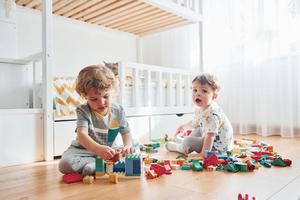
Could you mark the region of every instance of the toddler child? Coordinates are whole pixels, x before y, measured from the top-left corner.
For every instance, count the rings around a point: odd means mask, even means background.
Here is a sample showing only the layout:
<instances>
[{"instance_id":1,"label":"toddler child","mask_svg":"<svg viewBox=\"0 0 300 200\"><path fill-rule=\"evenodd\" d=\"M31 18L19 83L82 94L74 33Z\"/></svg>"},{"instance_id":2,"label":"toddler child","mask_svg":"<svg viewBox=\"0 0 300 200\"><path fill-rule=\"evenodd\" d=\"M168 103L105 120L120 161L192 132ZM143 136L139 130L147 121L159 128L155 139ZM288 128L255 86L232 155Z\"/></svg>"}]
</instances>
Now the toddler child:
<instances>
[{"instance_id":1,"label":"toddler child","mask_svg":"<svg viewBox=\"0 0 300 200\"><path fill-rule=\"evenodd\" d=\"M189 156L199 156L204 157L206 151L216 151L220 153L224 153L227 151L232 149L233 145L233 130L230 122L223 111L215 101L217 99L219 90L220 88L218 82L214 76L210 74L203 74L195 77L192 83L192 99L194 103L197 107L195 111L194 119L182 125L176 130L176 134L181 133L190 129L194 129L193 130L192 134L184 138L183 143L167 142L166 145L167 150L171 151L175 151L184 154L189 154Z\"/></svg>"},{"instance_id":2,"label":"toddler child","mask_svg":"<svg viewBox=\"0 0 300 200\"><path fill-rule=\"evenodd\" d=\"M76 129L77 137L63 154L59 164L59 171L64 174L75 172L80 172L83 176L88 175L93 175L95 172L95 157L99 156L105 160L109 160L115 155L116 151L111 147L118 133L120 132L123 142L124 147L123 151L126 154L135 152L133 147L132 149L132 144L130 131L128 123L125 118L125 114L122 106L112 102L113 97L116 86L116 77L110 69L104 66L99 66L93 65L84 68L80 71L76 80L76 91L86 99L86 103L80 106L76 109L77 117L77 122Z\"/></svg>"}]
</instances>

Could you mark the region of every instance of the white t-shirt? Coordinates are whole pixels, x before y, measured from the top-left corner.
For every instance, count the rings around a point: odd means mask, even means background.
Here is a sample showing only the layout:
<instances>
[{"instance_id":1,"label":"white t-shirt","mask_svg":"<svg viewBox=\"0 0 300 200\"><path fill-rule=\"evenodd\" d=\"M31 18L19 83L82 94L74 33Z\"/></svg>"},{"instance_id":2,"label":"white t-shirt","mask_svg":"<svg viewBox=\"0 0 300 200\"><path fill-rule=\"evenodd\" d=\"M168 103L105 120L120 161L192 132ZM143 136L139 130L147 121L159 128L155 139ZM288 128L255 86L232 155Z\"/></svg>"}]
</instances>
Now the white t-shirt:
<instances>
[{"instance_id":1,"label":"white t-shirt","mask_svg":"<svg viewBox=\"0 0 300 200\"><path fill-rule=\"evenodd\" d=\"M213 144L212 150L215 150L221 152L225 152L232 149L233 147L233 129L231 124L227 117L223 111L216 102L213 102L209 107L204 110L202 110L199 108L196 109L193 121L193 124L198 126L200 127L200 131L202 132L204 136L209 132L215 133L215 138Z\"/></svg>"}]
</instances>

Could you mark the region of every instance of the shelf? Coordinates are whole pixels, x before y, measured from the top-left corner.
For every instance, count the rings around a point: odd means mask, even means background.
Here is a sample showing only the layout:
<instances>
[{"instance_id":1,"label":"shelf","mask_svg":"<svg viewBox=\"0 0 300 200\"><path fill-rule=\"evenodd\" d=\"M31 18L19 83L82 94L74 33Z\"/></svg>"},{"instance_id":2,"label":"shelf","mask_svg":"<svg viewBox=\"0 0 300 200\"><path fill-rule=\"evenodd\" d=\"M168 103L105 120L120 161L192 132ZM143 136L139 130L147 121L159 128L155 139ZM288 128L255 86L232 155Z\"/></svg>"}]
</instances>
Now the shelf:
<instances>
[{"instance_id":1,"label":"shelf","mask_svg":"<svg viewBox=\"0 0 300 200\"><path fill-rule=\"evenodd\" d=\"M53 14L85 22L110 28L140 36L170 28L187 24L198 22L202 20L202 17L193 10L173 2L164 0L67 0L53 0ZM42 7L41 0L16 0L16 3L21 6L41 10Z\"/></svg>"},{"instance_id":2,"label":"shelf","mask_svg":"<svg viewBox=\"0 0 300 200\"><path fill-rule=\"evenodd\" d=\"M0 63L10 64L19 65L27 65L31 63L33 61L31 60L20 59L4 58L0 58Z\"/></svg>"},{"instance_id":3,"label":"shelf","mask_svg":"<svg viewBox=\"0 0 300 200\"><path fill-rule=\"evenodd\" d=\"M31 108L33 109L0 109L0 115L7 114L11 115L16 114L41 114L43 113L43 109Z\"/></svg>"}]
</instances>

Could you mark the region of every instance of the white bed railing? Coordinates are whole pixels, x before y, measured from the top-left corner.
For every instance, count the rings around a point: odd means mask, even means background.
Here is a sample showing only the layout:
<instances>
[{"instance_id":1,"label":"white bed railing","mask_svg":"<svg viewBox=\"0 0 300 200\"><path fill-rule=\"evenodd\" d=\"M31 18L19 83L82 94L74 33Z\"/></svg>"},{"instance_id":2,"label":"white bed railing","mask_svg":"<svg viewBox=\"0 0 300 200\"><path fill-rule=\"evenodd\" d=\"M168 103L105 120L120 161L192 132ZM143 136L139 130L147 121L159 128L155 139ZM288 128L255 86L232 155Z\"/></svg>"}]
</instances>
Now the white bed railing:
<instances>
[{"instance_id":1,"label":"white bed railing","mask_svg":"<svg viewBox=\"0 0 300 200\"><path fill-rule=\"evenodd\" d=\"M193 111L193 107L191 99L191 80L194 76L187 70L176 69L136 63L126 62L120 62L119 65L120 91L118 98L120 104L123 105L128 116L161 114L170 114L189 113Z\"/></svg>"}]
</instances>

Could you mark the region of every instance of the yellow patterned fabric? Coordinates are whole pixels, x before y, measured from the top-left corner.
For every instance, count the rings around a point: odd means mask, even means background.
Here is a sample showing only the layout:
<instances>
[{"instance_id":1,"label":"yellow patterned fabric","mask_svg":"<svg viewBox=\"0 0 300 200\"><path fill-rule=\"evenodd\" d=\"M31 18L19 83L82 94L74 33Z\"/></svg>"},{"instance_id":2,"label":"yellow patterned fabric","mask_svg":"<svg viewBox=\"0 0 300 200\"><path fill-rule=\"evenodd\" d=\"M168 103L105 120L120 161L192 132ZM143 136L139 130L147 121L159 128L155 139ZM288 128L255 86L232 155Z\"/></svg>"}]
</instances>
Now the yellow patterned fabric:
<instances>
[{"instance_id":1,"label":"yellow patterned fabric","mask_svg":"<svg viewBox=\"0 0 300 200\"><path fill-rule=\"evenodd\" d=\"M76 110L75 112L76 107L83 103L84 103L84 99L75 91L75 78L71 77L56 77L53 79L54 95L55 95L54 99L55 113L57 117L69 116L73 116L76 115Z\"/></svg>"}]
</instances>

